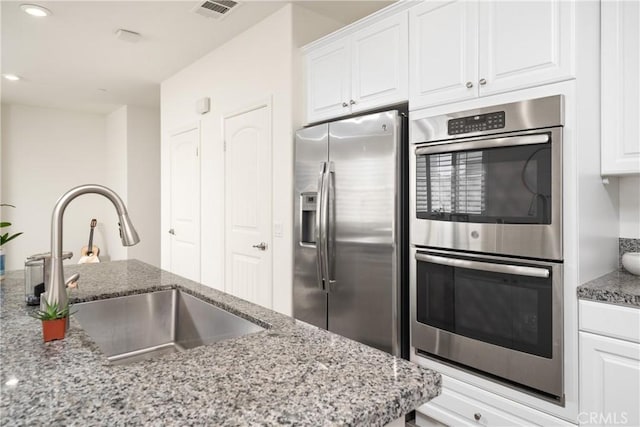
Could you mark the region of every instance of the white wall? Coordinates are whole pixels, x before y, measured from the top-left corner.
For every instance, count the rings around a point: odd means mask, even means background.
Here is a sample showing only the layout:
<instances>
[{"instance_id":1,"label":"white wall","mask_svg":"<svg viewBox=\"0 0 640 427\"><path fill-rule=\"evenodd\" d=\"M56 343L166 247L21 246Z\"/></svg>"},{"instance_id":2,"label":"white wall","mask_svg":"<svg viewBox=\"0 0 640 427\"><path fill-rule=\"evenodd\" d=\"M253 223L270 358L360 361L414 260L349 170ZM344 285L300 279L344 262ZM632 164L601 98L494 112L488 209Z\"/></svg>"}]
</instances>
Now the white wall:
<instances>
[{"instance_id":1,"label":"white wall","mask_svg":"<svg viewBox=\"0 0 640 427\"><path fill-rule=\"evenodd\" d=\"M106 176L106 180L111 188L127 203L127 106L123 106L106 116L106 134L105 155L102 161ZM104 233L104 239L99 242L98 246L101 250L100 257L103 260L111 260L126 259L128 254L127 248L122 246L118 233ZM104 227L106 218L96 218L98 222L98 228Z\"/></svg>"},{"instance_id":2,"label":"white wall","mask_svg":"<svg viewBox=\"0 0 640 427\"><path fill-rule=\"evenodd\" d=\"M623 238L629 238L640 239L640 176L621 177L619 183L620 199L619 203L620 207L620 213L619 220L620 226L619 235Z\"/></svg>"},{"instance_id":3,"label":"white wall","mask_svg":"<svg viewBox=\"0 0 640 427\"><path fill-rule=\"evenodd\" d=\"M162 83L161 90L162 164L162 229L169 229L168 178L168 135L178 128L200 121L201 130L201 237L203 242L201 252L201 280L204 284L224 290L224 187L223 116L267 98L272 100L273 169L275 174L273 181L273 220L284 223L284 236L272 239L273 260L274 309L287 313L291 313L291 204L292 156L291 35L291 6L287 5L272 15ZM203 97L211 97L211 112L201 116L195 112L195 101ZM162 267L169 269L169 240L162 234Z\"/></svg>"},{"instance_id":4,"label":"white wall","mask_svg":"<svg viewBox=\"0 0 640 427\"><path fill-rule=\"evenodd\" d=\"M69 189L84 183L106 184L105 170L102 165L105 154L105 118L101 115L18 105L2 105L2 202L14 204L17 209L3 208L3 218L13 223L12 232L23 231L23 235L6 245L8 270L23 268L25 258L30 254L50 251L50 230L52 210L58 198ZM87 195L74 200L66 210L64 224L64 249L75 252L73 262L77 260L81 247L87 244L90 219L94 217L108 219L110 224L96 231L95 241L102 241L104 234L117 233L115 212L106 199L95 195Z\"/></svg>"},{"instance_id":5,"label":"white wall","mask_svg":"<svg viewBox=\"0 0 640 427\"><path fill-rule=\"evenodd\" d=\"M128 105L127 110L127 147L126 151L127 163L127 186L126 190L127 198L127 209L141 240L139 244L128 248L128 258L135 258L160 268L160 256L161 250L160 235L161 231L160 226L160 110Z\"/></svg>"},{"instance_id":6,"label":"white wall","mask_svg":"<svg viewBox=\"0 0 640 427\"><path fill-rule=\"evenodd\" d=\"M67 262L75 263L79 257L81 246L87 246L90 220L95 217L99 222L94 234L94 242L100 249L100 258L104 261L130 258L134 257L158 266L160 257L159 228L159 111L137 107L123 107L108 115L103 115L20 105L2 105L1 186L2 202L16 205L16 209L2 208L2 219L13 223L10 232L24 231L23 235L6 245L8 271L23 268L25 258L31 254L50 251L50 231L52 210L58 198L72 187L89 183L105 185L115 190L127 204L130 215L141 237L141 244L129 249L122 247L117 226L118 218L111 202L99 195L84 195L71 202L65 212L63 240L65 250L74 252L74 258Z\"/></svg>"},{"instance_id":7,"label":"white wall","mask_svg":"<svg viewBox=\"0 0 640 427\"><path fill-rule=\"evenodd\" d=\"M201 240L201 282L224 291L224 186L223 117L267 98L272 100L273 181L272 210L273 224L282 223L283 234L280 238L272 236L273 261L273 309L291 315L292 307L292 243L293 133L300 120L299 113L303 108L303 101L294 90L293 80L300 77L299 61L293 61L295 48L293 22L294 16L309 17L312 12L298 10L299 6L288 4L275 13L162 83L161 91L162 163L162 230L169 229L168 174L168 137L175 130L199 122L201 131ZM328 32L339 24L320 17L317 22L307 27L299 25L301 34L296 40L307 42L312 37ZM205 115L195 113L195 101L203 97L211 97L211 111ZM169 238L162 233L162 267L169 269ZM324 24L328 29L322 30Z\"/></svg>"},{"instance_id":8,"label":"white wall","mask_svg":"<svg viewBox=\"0 0 640 427\"><path fill-rule=\"evenodd\" d=\"M123 247L118 233L106 234L104 244L109 250L112 259L137 259L159 267L160 263L160 121L159 110L129 105L122 107L106 116L106 151L105 162L107 179L112 189L118 193L125 203L131 219L141 239L137 245L130 247Z\"/></svg>"}]
</instances>

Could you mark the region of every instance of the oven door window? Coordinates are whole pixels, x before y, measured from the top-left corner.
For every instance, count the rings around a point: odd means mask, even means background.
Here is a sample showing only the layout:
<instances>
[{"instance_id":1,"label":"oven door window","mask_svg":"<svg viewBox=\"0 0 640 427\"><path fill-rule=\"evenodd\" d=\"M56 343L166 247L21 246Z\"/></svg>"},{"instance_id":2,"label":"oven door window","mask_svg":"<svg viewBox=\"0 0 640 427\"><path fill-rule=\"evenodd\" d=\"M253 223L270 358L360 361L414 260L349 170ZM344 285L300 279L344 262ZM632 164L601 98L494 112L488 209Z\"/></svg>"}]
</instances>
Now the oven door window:
<instances>
[{"instance_id":1,"label":"oven door window","mask_svg":"<svg viewBox=\"0 0 640 427\"><path fill-rule=\"evenodd\" d=\"M551 142L543 144L524 145L482 149L471 151L455 151L443 153L416 155L416 214L418 218L445 221L508 224L551 224L551 185L552 179Z\"/></svg>"},{"instance_id":2,"label":"oven door window","mask_svg":"<svg viewBox=\"0 0 640 427\"><path fill-rule=\"evenodd\" d=\"M418 322L459 335L507 348L548 358L552 358L552 278L542 278L523 276L448 266L427 262L417 261L417 305L416 310Z\"/></svg>"}]
</instances>

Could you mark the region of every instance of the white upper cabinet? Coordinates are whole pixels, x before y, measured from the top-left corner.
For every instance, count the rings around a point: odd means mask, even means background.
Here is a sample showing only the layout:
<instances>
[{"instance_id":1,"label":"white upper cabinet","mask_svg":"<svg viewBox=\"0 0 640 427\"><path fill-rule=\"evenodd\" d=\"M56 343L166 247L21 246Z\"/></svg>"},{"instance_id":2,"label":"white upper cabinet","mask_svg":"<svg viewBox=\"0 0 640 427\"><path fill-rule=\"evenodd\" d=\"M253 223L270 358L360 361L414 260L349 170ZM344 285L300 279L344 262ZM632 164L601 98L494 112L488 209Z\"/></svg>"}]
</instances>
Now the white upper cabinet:
<instances>
[{"instance_id":1,"label":"white upper cabinet","mask_svg":"<svg viewBox=\"0 0 640 427\"><path fill-rule=\"evenodd\" d=\"M353 28L347 28L337 35L315 43L306 49L307 122L311 123L391 104L402 102L408 100L408 20L406 8L397 13L377 20L375 15L368 21Z\"/></svg>"},{"instance_id":2,"label":"white upper cabinet","mask_svg":"<svg viewBox=\"0 0 640 427\"><path fill-rule=\"evenodd\" d=\"M574 71L572 58L574 2L561 0L545 0L541 1L519 1L481 2L479 8L479 71L480 95L493 94L572 78Z\"/></svg>"},{"instance_id":3,"label":"white upper cabinet","mask_svg":"<svg viewBox=\"0 0 640 427\"><path fill-rule=\"evenodd\" d=\"M640 28L640 3L636 1L602 1L601 8L602 95L602 130L601 171L602 175L640 174Z\"/></svg>"},{"instance_id":4,"label":"white upper cabinet","mask_svg":"<svg viewBox=\"0 0 640 427\"><path fill-rule=\"evenodd\" d=\"M349 107L348 103L351 95L351 75L350 44L348 40L339 40L309 52L306 58L307 66L307 110L309 122L316 121L345 114Z\"/></svg>"},{"instance_id":5,"label":"white upper cabinet","mask_svg":"<svg viewBox=\"0 0 640 427\"><path fill-rule=\"evenodd\" d=\"M355 33L352 38L351 47L352 61L351 94L350 103L354 112L370 109L376 107L408 100L408 77L407 73L408 55L408 18L406 12L381 21Z\"/></svg>"},{"instance_id":6,"label":"white upper cabinet","mask_svg":"<svg viewBox=\"0 0 640 427\"><path fill-rule=\"evenodd\" d=\"M471 2L461 0L452 2L427 2L410 10L410 71L410 109L414 109L535 86L572 78L574 74L573 48L574 44L574 3L561 0L519 1L493 1Z\"/></svg>"},{"instance_id":7,"label":"white upper cabinet","mask_svg":"<svg viewBox=\"0 0 640 427\"><path fill-rule=\"evenodd\" d=\"M476 97L477 71L477 3L468 1L446 2L426 2L410 10L410 38L411 44L410 57L411 107L439 104Z\"/></svg>"}]
</instances>

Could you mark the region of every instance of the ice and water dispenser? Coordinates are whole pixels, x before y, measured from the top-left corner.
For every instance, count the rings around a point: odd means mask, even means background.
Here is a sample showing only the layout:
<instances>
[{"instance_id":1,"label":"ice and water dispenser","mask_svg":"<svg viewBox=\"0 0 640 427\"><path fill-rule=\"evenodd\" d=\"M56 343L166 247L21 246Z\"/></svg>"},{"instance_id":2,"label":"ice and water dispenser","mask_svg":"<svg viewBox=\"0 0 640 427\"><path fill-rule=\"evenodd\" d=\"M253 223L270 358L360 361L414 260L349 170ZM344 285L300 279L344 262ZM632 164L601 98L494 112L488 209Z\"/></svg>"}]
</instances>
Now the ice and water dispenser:
<instances>
[{"instance_id":1,"label":"ice and water dispenser","mask_svg":"<svg viewBox=\"0 0 640 427\"><path fill-rule=\"evenodd\" d=\"M303 244L315 245L316 227L317 192L307 192L301 194L301 217L300 231L301 229L300 242Z\"/></svg>"}]
</instances>

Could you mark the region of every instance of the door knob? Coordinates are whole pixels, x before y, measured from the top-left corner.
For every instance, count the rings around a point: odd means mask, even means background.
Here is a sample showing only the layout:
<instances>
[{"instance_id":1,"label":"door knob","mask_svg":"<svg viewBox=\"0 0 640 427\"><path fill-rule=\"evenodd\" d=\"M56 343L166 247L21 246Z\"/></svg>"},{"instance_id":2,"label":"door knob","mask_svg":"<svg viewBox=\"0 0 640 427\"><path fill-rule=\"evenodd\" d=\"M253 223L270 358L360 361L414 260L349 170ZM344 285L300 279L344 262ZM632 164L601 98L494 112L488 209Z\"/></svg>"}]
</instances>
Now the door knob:
<instances>
[{"instance_id":1,"label":"door knob","mask_svg":"<svg viewBox=\"0 0 640 427\"><path fill-rule=\"evenodd\" d=\"M348 108L348 105L345 101L344 103L343 101L342 106L346 108L347 106Z\"/></svg>"},{"instance_id":2,"label":"door knob","mask_svg":"<svg viewBox=\"0 0 640 427\"><path fill-rule=\"evenodd\" d=\"M466 84L467 89L468 88L472 88L473 87L473 83L470 81L469 80Z\"/></svg>"},{"instance_id":3,"label":"door knob","mask_svg":"<svg viewBox=\"0 0 640 427\"><path fill-rule=\"evenodd\" d=\"M261 242L261 243L256 245L252 245L253 248L260 249L258 250L264 251L266 250L268 246L267 245L265 242Z\"/></svg>"},{"instance_id":4,"label":"door knob","mask_svg":"<svg viewBox=\"0 0 640 427\"><path fill-rule=\"evenodd\" d=\"M175 235L175 231L172 227L168 232L169 234L174 235Z\"/></svg>"},{"instance_id":5,"label":"door knob","mask_svg":"<svg viewBox=\"0 0 640 427\"><path fill-rule=\"evenodd\" d=\"M487 80L483 78L479 80L479 84L481 85L485 85L487 84Z\"/></svg>"},{"instance_id":6,"label":"door knob","mask_svg":"<svg viewBox=\"0 0 640 427\"><path fill-rule=\"evenodd\" d=\"M357 102L352 99L350 101L351 106L352 105L355 105L356 103Z\"/></svg>"},{"instance_id":7,"label":"door knob","mask_svg":"<svg viewBox=\"0 0 640 427\"><path fill-rule=\"evenodd\" d=\"M477 421L479 421L480 420L482 416L481 413L475 413L474 415L474 419Z\"/></svg>"}]
</instances>

